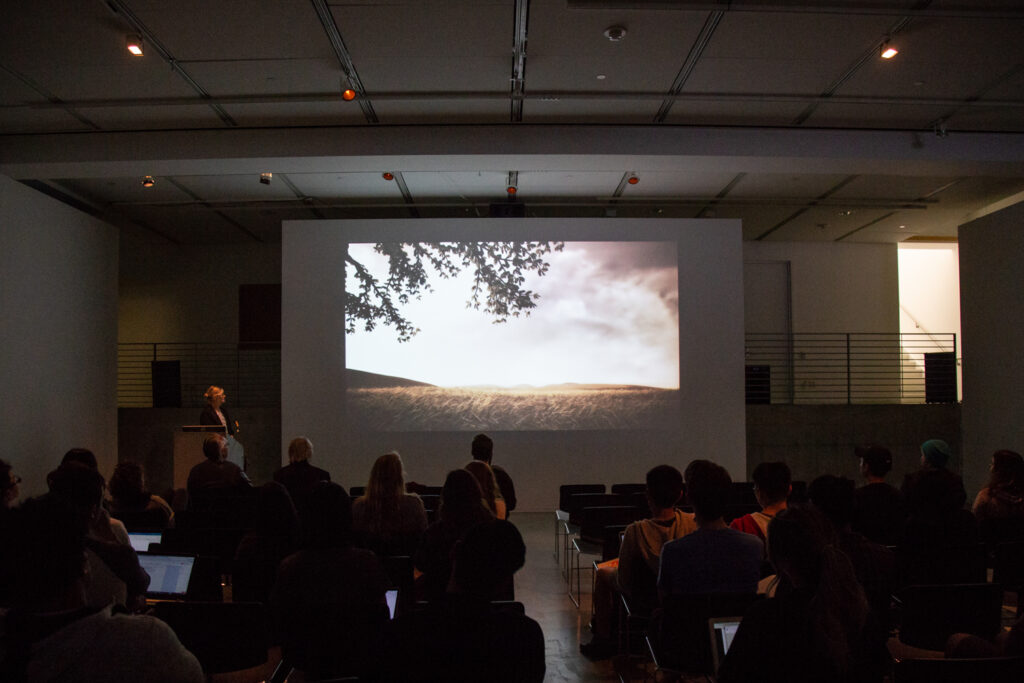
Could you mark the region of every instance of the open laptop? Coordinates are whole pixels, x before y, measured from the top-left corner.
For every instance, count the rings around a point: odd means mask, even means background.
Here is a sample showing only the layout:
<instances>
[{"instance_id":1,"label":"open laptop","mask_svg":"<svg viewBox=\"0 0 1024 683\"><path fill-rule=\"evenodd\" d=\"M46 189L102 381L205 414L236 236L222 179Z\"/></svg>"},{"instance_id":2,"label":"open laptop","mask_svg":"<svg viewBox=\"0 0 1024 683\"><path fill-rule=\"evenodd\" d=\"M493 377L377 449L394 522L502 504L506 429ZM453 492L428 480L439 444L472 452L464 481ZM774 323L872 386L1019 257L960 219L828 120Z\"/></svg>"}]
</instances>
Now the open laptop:
<instances>
[{"instance_id":1,"label":"open laptop","mask_svg":"<svg viewBox=\"0 0 1024 683\"><path fill-rule=\"evenodd\" d=\"M128 536L132 547L137 553L148 552L150 544L161 542L162 532L128 532Z\"/></svg>"},{"instance_id":2,"label":"open laptop","mask_svg":"<svg viewBox=\"0 0 1024 683\"><path fill-rule=\"evenodd\" d=\"M185 600L188 596L188 591L191 580L196 558L190 555L171 555L140 552L138 555L140 564L150 577L150 584L146 594L147 601L171 600Z\"/></svg>"},{"instance_id":3,"label":"open laptop","mask_svg":"<svg viewBox=\"0 0 1024 683\"><path fill-rule=\"evenodd\" d=\"M710 635L713 669L716 675L724 657L731 645L741 621L742 617L736 616L732 617L712 617L708 620Z\"/></svg>"}]
</instances>

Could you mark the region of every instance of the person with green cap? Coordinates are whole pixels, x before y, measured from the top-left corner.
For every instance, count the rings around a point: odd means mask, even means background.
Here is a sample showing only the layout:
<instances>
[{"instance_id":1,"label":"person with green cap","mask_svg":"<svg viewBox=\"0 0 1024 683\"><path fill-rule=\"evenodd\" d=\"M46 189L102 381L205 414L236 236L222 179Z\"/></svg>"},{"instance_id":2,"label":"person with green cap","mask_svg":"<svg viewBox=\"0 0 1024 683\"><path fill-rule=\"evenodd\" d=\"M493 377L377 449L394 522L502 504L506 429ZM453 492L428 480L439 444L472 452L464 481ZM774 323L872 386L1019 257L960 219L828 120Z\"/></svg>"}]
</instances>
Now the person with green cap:
<instances>
[{"instance_id":1,"label":"person with green cap","mask_svg":"<svg viewBox=\"0 0 1024 683\"><path fill-rule=\"evenodd\" d=\"M966 501L966 494L961 477L947 469L948 462L951 456L951 450L947 442L940 439L929 439L921 445L920 470L906 476L902 485L901 491L912 510L920 504L925 504L929 507L936 506L943 509L963 508ZM928 498L933 498L939 493L941 500L920 500L921 496L926 494ZM920 486L927 481L928 486Z\"/></svg>"}]
</instances>

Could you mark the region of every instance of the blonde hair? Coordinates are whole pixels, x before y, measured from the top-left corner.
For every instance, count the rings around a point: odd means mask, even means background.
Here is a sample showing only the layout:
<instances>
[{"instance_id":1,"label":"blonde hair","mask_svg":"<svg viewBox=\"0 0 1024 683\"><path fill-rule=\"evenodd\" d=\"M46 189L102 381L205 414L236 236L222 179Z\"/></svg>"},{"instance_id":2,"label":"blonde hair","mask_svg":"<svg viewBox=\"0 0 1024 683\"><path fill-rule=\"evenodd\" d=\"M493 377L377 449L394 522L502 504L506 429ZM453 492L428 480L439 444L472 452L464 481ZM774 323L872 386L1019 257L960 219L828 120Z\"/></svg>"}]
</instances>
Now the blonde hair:
<instances>
[{"instance_id":1,"label":"blonde hair","mask_svg":"<svg viewBox=\"0 0 1024 683\"><path fill-rule=\"evenodd\" d=\"M313 446L310 440L305 437L297 437L290 442L288 449L289 462L296 462L307 461L311 458L313 451Z\"/></svg>"},{"instance_id":2,"label":"blonde hair","mask_svg":"<svg viewBox=\"0 0 1024 683\"><path fill-rule=\"evenodd\" d=\"M204 393L203 395L206 400L209 401L218 393L224 393L223 388L215 385L211 385Z\"/></svg>"},{"instance_id":3,"label":"blonde hair","mask_svg":"<svg viewBox=\"0 0 1024 683\"><path fill-rule=\"evenodd\" d=\"M472 474L476 479L480 487L485 505L493 514L497 514L496 499L501 497L499 489L491 466L481 460L474 460L467 464L464 468Z\"/></svg>"},{"instance_id":4,"label":"blonde hair","mask_svg":"<svg viewBox=\"0 0 1024 683\"><path fill-rule=\"evenodd\" d=\"M389 452L377 458L372 468L364 495L359 498L365 507L364 518L371 532L378 532L398 513L401 499L405 492L403 464L398 452Z\"/></svg>"}]
</instances>

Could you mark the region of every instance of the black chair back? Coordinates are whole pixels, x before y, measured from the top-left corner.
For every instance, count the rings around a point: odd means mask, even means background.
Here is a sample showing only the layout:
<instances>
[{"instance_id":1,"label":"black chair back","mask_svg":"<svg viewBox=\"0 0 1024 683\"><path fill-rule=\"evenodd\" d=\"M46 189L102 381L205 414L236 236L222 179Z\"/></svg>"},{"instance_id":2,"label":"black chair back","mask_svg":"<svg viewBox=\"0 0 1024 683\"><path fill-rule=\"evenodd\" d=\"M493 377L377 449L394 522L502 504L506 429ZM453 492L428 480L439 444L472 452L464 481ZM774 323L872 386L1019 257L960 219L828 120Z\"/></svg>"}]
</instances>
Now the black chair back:
<instances>
[{"instance_id":1,"label":"black chair back","mask_svg":"<svg viewBox=\"0 0 1024 683\"><path fill-rule=\"evenodd\" d=\"M414 570L412 558L407 555L392 555L382 557L381 562L391 587L398 590L398 600L396 606L396 616L405 612L415 601L414 578Z\"/></svg>"},{"instance_id":2,"label":"black chair back","mask_svg":"<svg viewBox=\"0 0 1024 683\"><path fill-rule=\"evenodd\" d=\"M268 660L269 636L264 606L260 603L172 602L159 602L153 606L153 615L166 622L176 634L183 646L195 655L207 675L244 670L264 664Z\"/></svg>"},{"instance_id":3,"label":"black chair back","mask_svg":"<svg viewBox=\"0 0 1024 683\"><path fill-rule=\"evenodd\" d=\"M640 493L646 495L646 483L619 483L617 484L613 484L610 489L611 493L628 494Z\"/></svg>"},{"instance_id":4,"label":"black chair back","mask_svg":"<svg viewBox=\"0 0 1024 683\"><path fill-rule=\"evenodd\" d=\"M975 584L923 585L906 586L896 592L896 618L899 624L899 640L904 644L920 648L943 651L949 636L955 633L967 633L991 640L1000 631L1003 592L1000 584L984 583Z\"/></svg>"},{"instance_id":5,"label":"black chair back","mask_svg":"<svg viewBox=\"0 0 1024 683\"><path fill-rule=\"evenodd\" d=\"M895 662L893 672L893 683L1018 683L1024 679L1024 656L978 659L904 659Z\"/></svg>"},{"instance_id":6,"label":"black chair back","mask_svg":"<svg viewBox=\"0 0 1024 683\"><path fill-rule=\"evenodd\" d=\"M586 507L579 511L580 536L582 540L592 543L604 544L606 540L606 529L610 527L616 527L615 532L617 538L618 531L644 515L634 507L626 505Z\"/></svg>"},{"instance_id":7,"label":"black chair back","mask_svg":"<svg viewBox=\"0 0 1024 683\"><path fill-rule=\"evenodd\" d=\"M558 509L569 512L569 496L578 493L604 493L607 487L603 484L565 484L560 486L559 491L559 504Z\"/></svg>"},{"instance_id":8,"label":"black chair back","mask_svg":"<svg viewBox=\"0 0 1024 683\"><path fill-rule=\"evenodd\" d=\"M714 593L710 594L678 595L666 596L661 608L654 611L648 634L658 667L688 674L715 675L708 621L712 616L743 616L751 605L762 597L756 594L736 593Z\"/></svg>"},{"instance_id":9,"label":"black chair back","mask_svg":"<svg viewBox=\"0 0 1024 683\"><path fill-rule=\"evenodd\" d=\"M754 493L754 483L745 481L734 481L731 485L728 503L731 505L758 505L757 499Z\"/></svg>"},{"instance_id":10,"label":"black chair back","mask_svg":"<svg viewBox=\"0 0 1024 683\"><path fill-rule=\"evenodd\" d=\"M625 496L619 494L605 493L577 493L569 496L568 507L563 509L568 512L570 522L578 526L581 525L580 514L583 508L592 507L625 506L630 504Z\"/></svg>"}]
</instances>

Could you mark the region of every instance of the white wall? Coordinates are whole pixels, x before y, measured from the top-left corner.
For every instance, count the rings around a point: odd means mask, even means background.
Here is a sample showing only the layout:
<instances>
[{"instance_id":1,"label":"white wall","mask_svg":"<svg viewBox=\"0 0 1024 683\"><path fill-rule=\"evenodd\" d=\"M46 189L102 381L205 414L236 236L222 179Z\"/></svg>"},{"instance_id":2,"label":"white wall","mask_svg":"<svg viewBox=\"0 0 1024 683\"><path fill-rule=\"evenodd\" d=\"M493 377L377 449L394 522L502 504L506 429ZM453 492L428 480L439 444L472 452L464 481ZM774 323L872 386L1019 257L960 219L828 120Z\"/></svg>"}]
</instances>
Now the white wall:
<instances>
[{"instance_id":1,"label":"white wall","mask_svg":"<svg viewBox=\"0 0 1024 683\"><path fill-rule=\"evenodd\" d=\"M240 284L264 284L281 282L280 244L225 244L206 247L184 246L134 239L131 232L124 232L121 245L120 287L118 341L126 342L238 342L238 288Z\"/></svg>"},{"instance_id":2,"label":"white wall","mask_svg":"<svg viewBox=\"0 0 1024 683\"><path fill-rule=\"evenodd\" d=\"M681 389L683 410L677 429L641 431L496 432L495 459L514 477L522 510L550 510L556 502L560 483L641 481L649 467L666 462L682 468L694 458L710 458L723 465L738 479L746 479L745 409L743 393L743 326L742 247L740 222L719 220L539 219L427 219L414 221L296 221L283 224L282 440L304 433L314 441L317 462L345 486L364 484L374 458L393 448L401 451L409 477L422 483L441 484L447 471L467 463L472 433L417 432L413 433L371 432L349 429L339 407L344 406L344 323L341 307L345 271L340 265L347 233L353 241L373 241L388 232L413 227L418 240L453 239L453 228L463 235L501 239L668 239L679 240Z\"/></svg>"},{"instance_id":3,"label":"white wall","mask_svg":"<svg viewBox=\"0 0 1024 683\"><path fill-rule=\"evenodd\" d=\"M10 459L17 474L23 478L22 495L26 497L46 492L45 475L58 465L64 452L73 447L88 447L96 453L102 473L109 474L117 460L116 356L117 318L118 230L6 177L0 176L0 347L0 390L4 398L4 408L0 413L0 432L3 436L4 459Z\"/></svg>"},{"instance_id":4,"label":"white wall","mask_svg":"<svg viewBox=\"0 0 1024 683\"><path fill-rule=\"evenodd\" d=\"M960 290L959 285L959 249L956 243L913 243L898 245L899 275L900 333L917 335L956 334L957 360L961 358ZM917 349L915 353L919 357L921 345L928 337L909 337L908 345ZM962 397L962 379L958 365L957 370L958 397ZM931 338L937 341L946 341L944 336ZM922 378L924 371L923 361L919 365ZM944 346L943 350L953 351Z\"/></svg>"},{"instance_id":5,"label":"white wall","mask_svg":"<svg viewBox=\"0 0 1024 683\"><path fill-rule=\"evenodd\" d=\"M1021 265L1024 261L1024 202L960 226L958 234L960 263L961 320L963 331L963 389L962 426L964 479L968 491L976 491L986 484L992 452L1004 448L1024 453L1024 364L1021 360L1021 341L1024 337L1024 288L1021 277Z\"/></svg>"},{"instance_id":6,"label":"white wall","mask_svg":"<svg viewBox=\"0 0 1024 683\"><path fill-rule=\"evenodd\" d=\"M792 332L899 332L899 287L896 245L886 244L868 244L780 242L743 242L744 265L760 262L789 262L792 298ZM745 289L745 296L758 301L761 293L752 289Z\"/></svg>"}]
</instances>

